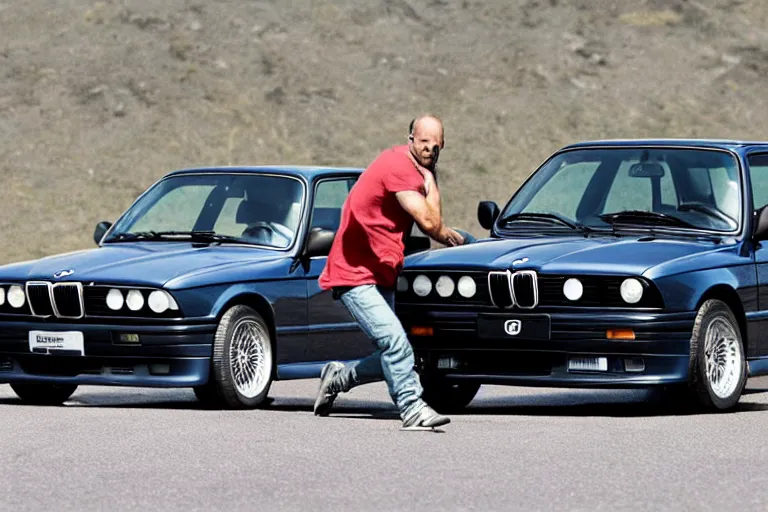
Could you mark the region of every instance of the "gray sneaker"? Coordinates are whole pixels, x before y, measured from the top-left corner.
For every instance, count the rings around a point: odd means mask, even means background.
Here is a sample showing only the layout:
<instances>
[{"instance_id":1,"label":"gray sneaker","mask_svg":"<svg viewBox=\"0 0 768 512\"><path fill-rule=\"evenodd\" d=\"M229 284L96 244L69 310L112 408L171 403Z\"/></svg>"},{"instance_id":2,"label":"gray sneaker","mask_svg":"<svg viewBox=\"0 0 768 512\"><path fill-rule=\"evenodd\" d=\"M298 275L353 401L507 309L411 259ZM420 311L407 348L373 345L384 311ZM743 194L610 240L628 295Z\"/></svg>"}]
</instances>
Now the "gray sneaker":
<instances>
[{"instance_id":1,"label":"gray sneaker","mask_svg":"<svg viewBox=\"0 0 768 512\"><path fill-rule=\"evenodd\" d=\"M450 418L441 415L427 405L426 405L405 419L404 418L401 430L433 430L437 427L450 423Z\"/></svg>"},{"instance_id":2,"label":"gray sneaker","mask_svg":"<svg viewBox=\"0 0 768 512\"><path fill-rule=\"evenodd\" d=\"M337 391L332 391L332 385L339 372L344 368L344 364L337 362L330 362L324 366L321 372L317 398L314 404L314 415L324 416L328 415L335 399L338 393Z\"/></svg>"}]
</instances>

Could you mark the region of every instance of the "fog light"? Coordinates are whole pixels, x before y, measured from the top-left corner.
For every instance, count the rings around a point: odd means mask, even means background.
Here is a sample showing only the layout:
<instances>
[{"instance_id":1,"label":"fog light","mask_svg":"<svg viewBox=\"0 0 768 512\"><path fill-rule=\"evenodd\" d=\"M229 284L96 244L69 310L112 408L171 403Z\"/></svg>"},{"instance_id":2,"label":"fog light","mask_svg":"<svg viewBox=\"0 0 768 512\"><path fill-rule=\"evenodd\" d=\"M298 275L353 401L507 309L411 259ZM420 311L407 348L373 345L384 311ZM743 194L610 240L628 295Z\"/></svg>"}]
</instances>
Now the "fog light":
<instances>
[{"instance_id":1,"label":"fog light","mask_svg":"<svg viewBox=\"0 0 768 512\"><path fill-rule=\"evenodd\" d=\"M410 328L410 333L415 336L433 336L434 332L432 327L422 326L414 326Z\"/></svg>"},{"instance_id":2,"label":"fog light","mask_svg":"<svg viewBox=\"0 0 768 512\"><path fill-rule=\"evenodd\" d=\"M166 375L170 373L170 365L166 364L149 364L149 370L151 374Z\"/></svg>"},{"instance_id":3,"label":"fog light","mask_svg":"<svg viewBox=\"0 0 768 512\"><path fill-rule=\"evenodd\" d=\"M130 334L122 333L119 335L119 339L121 343L140 343L140 339L138 334Z\"/></svg>"},{"instance_id":4,"label":"fog light","mask_svg":"<svg viewBox=\"0 0 768 512\"><path fill-rule=\"evenodd\" d=\"M459 369L459 362L456 358L452 357L440 357L437 362L437 369Z\"/></svg>"},{"instance_id":5,"label":"fog light","mask_svg":"<svg viewBox=\"0 0 768 512\"><path fill-rule=\"evenodd\" d=\"M635 358L631 359L625 359L624 362L626 372L643 372L645 368L644 361L642 358Z\"/></svg>"},{"instance_id":6,"label":"fog light","mask_svg":"<svg viewBox=\"0 0 768 512\"><path fill-rule=\"evenodd\" d=\"M635 334L633 329L610 329L606 331L606 339L627 340L635 340Z\"/></svg>"}]
</instances>

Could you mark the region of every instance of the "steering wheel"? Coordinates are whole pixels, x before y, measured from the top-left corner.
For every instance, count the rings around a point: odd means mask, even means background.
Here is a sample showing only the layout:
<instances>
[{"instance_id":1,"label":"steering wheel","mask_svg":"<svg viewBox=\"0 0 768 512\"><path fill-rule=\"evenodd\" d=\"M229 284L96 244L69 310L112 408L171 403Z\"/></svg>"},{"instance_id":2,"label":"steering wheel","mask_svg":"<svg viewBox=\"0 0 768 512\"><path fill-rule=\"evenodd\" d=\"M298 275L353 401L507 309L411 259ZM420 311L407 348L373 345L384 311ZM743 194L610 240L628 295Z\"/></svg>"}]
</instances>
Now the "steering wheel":
<instances>
[{"instance_id":1,"label":"steering wheel","mask_svg":"<svg viewBox=\"0 0 768 512\"><path fill-rule=\"evenodd\" d=\"M681 203L678 207L678 211L695 211L706 214L724 221L728 225L733 228L737 227L737 222L729 216L707 204L698 202Z\"/></svg>"},{"instance_id":2,"label":"steering wheel","mask_svg":"<svg viewBox=\"0 0 768 512\"><path fill-rule=\"evenodd\" d=\"M242 236L245 236L253 238L261 239L261 236L257 236L266 231L270 239L274 236L275 232L274 228L271 227L268 222L260 221L255 223L251 224L243 231Z\"/></svg>"}]
</instances>

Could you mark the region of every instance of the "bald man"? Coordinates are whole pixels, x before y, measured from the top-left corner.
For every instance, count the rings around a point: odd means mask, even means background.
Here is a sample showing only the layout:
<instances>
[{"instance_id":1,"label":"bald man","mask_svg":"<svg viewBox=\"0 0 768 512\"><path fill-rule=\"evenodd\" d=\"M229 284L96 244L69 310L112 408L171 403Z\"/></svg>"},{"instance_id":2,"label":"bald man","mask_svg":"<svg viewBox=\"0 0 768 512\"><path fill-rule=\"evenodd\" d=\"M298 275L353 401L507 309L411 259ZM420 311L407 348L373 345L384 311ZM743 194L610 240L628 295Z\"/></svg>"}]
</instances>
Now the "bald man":
<instances>
[{"instance_id":1,"label":"bald man","mask_svg":"<svg viewBox=\"0 0 768 512\"><path fill-rule=\"evenodd\" d=\"M467 244L476 242L476 238L469 233L463 230L458 228L453 229L462 236L463 240L463 244ZM414 130L414 126L418 118L414 118L409 125L408 140L411 141L413 137ZM438 176L438 170L436 165L431 169L435 179L435 183L437 184ZM444 145L444 133L443 135L443 147Z\"/></svg>"},{"instance_id":2,"label":"bald man","mask_svg":"<svg viewBox=\"0 0 768 512\"><path fill-rule=\"evenodd\" d=\"M407 145L392 147L382 152L361 175L343 206L341 222L319 281L320 288L333 291L334 296L342 302L374 344L376 350L368 357L345 365L339 362L328 363L321 372L321 380L314 408L315 415L328 415L337 395L361 384L385 380L391 397L400 412L403 430L429 429L449 423L450 419L437 413L422 400L422 389L418 375L414 369L415 362L412 348L403 327L394 312L395 284L404 262L404 234L416 223L424 233L440 243L451 246L464 244L464 238L455 230L444 225L441 214L439 191L435 181L434 170L444 143L442 122L436 116L424 115L415 120L412 134Z\"/></svg>"}]
</instances>

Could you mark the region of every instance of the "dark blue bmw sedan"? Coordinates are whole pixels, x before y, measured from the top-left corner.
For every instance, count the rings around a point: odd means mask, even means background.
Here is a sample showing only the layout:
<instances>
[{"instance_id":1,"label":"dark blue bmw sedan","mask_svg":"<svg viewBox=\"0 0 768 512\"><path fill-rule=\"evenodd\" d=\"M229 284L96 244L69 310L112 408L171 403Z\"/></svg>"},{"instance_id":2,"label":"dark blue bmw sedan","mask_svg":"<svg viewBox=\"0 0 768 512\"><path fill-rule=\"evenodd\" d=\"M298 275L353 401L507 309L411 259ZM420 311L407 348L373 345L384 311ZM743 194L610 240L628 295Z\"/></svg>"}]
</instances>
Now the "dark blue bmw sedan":
<instances>
[{"instance_id":1,"label":"dark blue bmw sedan","mask_svg":"<svg viewBox=\"0 0 768 512\"><path fill-rule=\"evenodd\" d=\"M99 247L0 267L0 383L9 383L21 398L33 403L61 404L82 384L129 386L192 387L201 400L224 407L249 408L262 404L273 380L316 377L326 360L351 360L367 355L373 346L342 305L316 284L340 218L342 204L363 169L274 167L180 169L165 176L143 193L115 223L100 222L93 237Z\"/></svg>"},{"instance_id":2,"label":"dark blue bmw sedan","mask_svg":"<svg viewBox=\"0 0 768 512\"><path fill-rule=\"evenodd\" d=\"M414 345L427 401L440 410L467 406L483 383L557 387L661 387L671 396L709 409L726 410L738 403L747 377L768 374L768 245L768 144L709 140L630 140L585 142L568 146L551 155L523 184L501 210L492 202L479 203L478 218L491 236L471 245L441 249L409 256L398 284L397 309Z\"/></svg>"}]
</instances>

